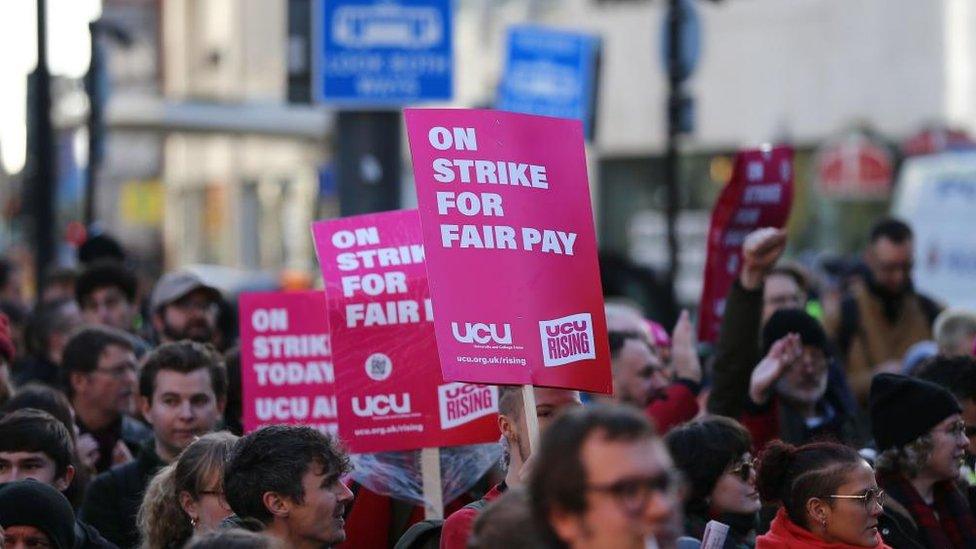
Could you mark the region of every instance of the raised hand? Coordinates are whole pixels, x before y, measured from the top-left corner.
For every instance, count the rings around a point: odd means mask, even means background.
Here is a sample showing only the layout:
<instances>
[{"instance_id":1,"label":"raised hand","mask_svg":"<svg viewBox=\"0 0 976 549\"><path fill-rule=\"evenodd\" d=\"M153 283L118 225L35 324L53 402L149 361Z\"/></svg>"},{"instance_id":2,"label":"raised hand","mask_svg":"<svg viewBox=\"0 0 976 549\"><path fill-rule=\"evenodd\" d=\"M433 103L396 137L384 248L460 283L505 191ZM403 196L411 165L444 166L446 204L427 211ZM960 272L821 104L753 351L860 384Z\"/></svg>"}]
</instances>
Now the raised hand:
<instances>
[{"instance_id":1,"label":"raised hand","mask_svg":"<svg viewBox=\"0 0 976 549\"><path fill-rule=\"evenodd\" d=\"M770 391L774 384L785 372L790 365L800 358L803 352L802 342L799 335L795 333L790 333L774 343L767 354L752 372L750 382L749 395L752 401L757 404L763 404L768 400Z\"/></svg>"},{"instance_id":2,"label":"raised hand","mask_svg":"<svg viewBox=\"0 0 976 549\"><path fill-rule=\"evenodd\" d=\"M786 232L782 229L768 228L762 228L749 233L744 240L742 249L743 263L739 276L740 284L746 289L753 290L759 288L765 276L784 252L787 240Z\"/></svg>"},{"instance_id":3,"label":"raised hand","mask_svg":"<svg viewBox=\"0 0 976 549\"><path fill-rule=\"evenodd\" d=\"M702 369L695 344L694 330L687 309L682 311L673 331L672 338L671 357L676 377L700 383L702 376Z\"/></svg>"}]
</instances>

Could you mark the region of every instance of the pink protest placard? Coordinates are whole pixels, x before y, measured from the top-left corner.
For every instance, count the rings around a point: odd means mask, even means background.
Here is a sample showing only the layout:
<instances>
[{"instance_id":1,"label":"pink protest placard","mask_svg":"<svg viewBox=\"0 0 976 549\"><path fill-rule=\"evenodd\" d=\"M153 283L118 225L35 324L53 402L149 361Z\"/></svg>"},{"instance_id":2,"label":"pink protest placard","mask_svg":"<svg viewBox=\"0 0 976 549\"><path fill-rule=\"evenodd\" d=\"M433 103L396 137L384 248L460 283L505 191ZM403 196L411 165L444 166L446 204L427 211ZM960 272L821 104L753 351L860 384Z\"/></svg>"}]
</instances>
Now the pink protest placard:
<instances>
[{"instance_id":1,"label":"pink protest placard","mask_svg":"<svg viewBox=\"0 0 976 549\"><path fill-rule=\"evenodd\" d=\"M497 417L498 387L444 382L440 369L433 330L432 315L418 213L412 210L358 216L314 223L312 229L326 290L336 376L340 436L352 452L363 453L473 444L498 440Z\"/></svg>"},{"instance_id":2,"label":"pink protest placard","mask_svg":"<svg viewBox=\"0 0 976 549\"><path fill-rule=\"evenodd\" d=\"M740 269L742 244L746 236L755 229L766 227L782 228L788 219L793 197L793 150L789 147L772 148L740 151L736 156L732 178L722 191L713 210L708 236L708 246L700 310L699 341L715 342L718 338L726 296Z\"/></svg>"},{"instance_id":3,"label":"pink protest placard","mask_svg":"<svg viewBox=\"0 0 976 549\"><path fill-rule=\"evenodd\" d=\"M246 293L239 295L243 421L246 433L268 424L294 424L311 425L325 432L336 432L337 424L334 378L324 292L320 291L298 292Z\"/></svg>"},{"instance_id":4,"label":"pink protest placard","mask_svg":"<svg viewBox=\"0 0 976 549\"><path fill-rule=\"evenodd\" d=\"M444 379L472 382L537 385L609 393L611 389L610 361L581 123L577 121L486 110L406 109L405 116L412 157L432 295L438 315L434 322Z\"/></svg>"}]
</instances>

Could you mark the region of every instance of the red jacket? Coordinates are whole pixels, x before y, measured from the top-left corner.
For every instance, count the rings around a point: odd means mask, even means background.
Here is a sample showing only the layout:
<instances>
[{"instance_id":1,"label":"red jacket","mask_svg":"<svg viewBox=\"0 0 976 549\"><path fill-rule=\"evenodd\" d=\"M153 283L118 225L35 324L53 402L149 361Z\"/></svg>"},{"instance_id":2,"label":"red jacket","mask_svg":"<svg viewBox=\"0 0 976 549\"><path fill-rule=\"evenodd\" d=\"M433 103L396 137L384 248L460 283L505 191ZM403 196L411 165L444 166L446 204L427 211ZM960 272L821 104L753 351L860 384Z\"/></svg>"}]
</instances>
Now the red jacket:
<instances>
[{"instance_id":1,"label":"red jacket","mask_svg":"<svg viewBox=\"0 0 976 549\"><path fill-rule=\"evenodd\" d=\"M449 515L443 525L440 540L440 549L465 549L473 528L473 524L480 511L472 508L464 507ZM489 503L499 498L504 493L506 486L502 483L493 487L490 491L486 493L483 499Z\"/></svg>"},{"instance_id":2,"label":"red jacket","mask_svg":"<svg viewBox=\"0 0 976 549\"><path fill-rule=\"evenodd\" d=\"M355 493L355 499L345 521L346 541L335 547L340 549L393 547L398 538L412 525L424 520L424 506L416 505L373 492L363 486L354 484L351 488ZM470 502L470 497L462 496L445 505L445 514L452 513Z\"/></svg>"},{"instance_id":3,"label":"red jacket","mask_svg":"<svg viewBox=\"0 0 976 549\"><path fill-rule=\"evenodd\" d=\"M679 381L670 384L665 390L665 397L656 399L647 406L646 413L654 423L659 435L663 436L672 428L696 417L699 411L699 404L695 393L690 386L690 382Z\"/></svg>"},{"instance_id":4,"label":"red jacket","mask_svg":"<svg viewBox=\"0 0 976 549\"><path fill-rule=\"evenodd\" d=\"M843 543L829 543L819 538L807 530L797 525L790 520L784 509L780 508L772 522L768 533L757 537L755 549L855 549L862 547ZM892 549L887 545L883 543L880 534L876 534L876 544L873 549Z\"/></svg>"}]
</instances>

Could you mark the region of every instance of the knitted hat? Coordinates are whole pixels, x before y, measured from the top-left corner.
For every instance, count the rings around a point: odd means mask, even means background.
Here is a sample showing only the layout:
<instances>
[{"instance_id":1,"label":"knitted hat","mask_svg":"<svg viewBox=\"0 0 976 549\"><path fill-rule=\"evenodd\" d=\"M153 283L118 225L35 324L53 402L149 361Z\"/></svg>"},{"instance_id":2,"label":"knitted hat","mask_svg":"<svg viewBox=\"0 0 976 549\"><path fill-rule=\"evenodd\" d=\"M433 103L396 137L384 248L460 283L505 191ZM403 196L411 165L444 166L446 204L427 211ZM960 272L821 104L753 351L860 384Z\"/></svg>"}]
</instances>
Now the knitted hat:
<instances>
[{"instance_id":1,"label":"knitted hat","mask_svg":"<svg viewBox=\"0 0 976 549\"><path fill-rule=\"evenodd\" d=\"M827 338L820 322L801 309L781 309L773 314L764 326L762 334L763 348L763 353L766 354L775 342L791 333L798 334L804 346L813 346L828 354Z\"/></svg>"},{"instance_id":2,"label":"knitted hat","mask_svg":"<svg viewBox=\"0 0 976 549\"><path fill-rule=\"evenodd\" d=\"M920 379L894 374L883 373L875 376L870 387L869 404L873 435L879 451L902 446L920 437L951 415L961 413L961 409L956 399L950 392L938 385Z\"/></svg>"},{"instance_id":3,"label":"knitted hat","mask_svg":"<svg viewBox=\"0 0 976 549\"><path fill-rule=\"evenodd\" d=\"M55 549L71 549L75 542L75 518L71 505L63 495L51 486L32 479L28 479L0 485L0 524L4 529L16 526L31 526L45 533Z\"/></svg>"}]
</instances>

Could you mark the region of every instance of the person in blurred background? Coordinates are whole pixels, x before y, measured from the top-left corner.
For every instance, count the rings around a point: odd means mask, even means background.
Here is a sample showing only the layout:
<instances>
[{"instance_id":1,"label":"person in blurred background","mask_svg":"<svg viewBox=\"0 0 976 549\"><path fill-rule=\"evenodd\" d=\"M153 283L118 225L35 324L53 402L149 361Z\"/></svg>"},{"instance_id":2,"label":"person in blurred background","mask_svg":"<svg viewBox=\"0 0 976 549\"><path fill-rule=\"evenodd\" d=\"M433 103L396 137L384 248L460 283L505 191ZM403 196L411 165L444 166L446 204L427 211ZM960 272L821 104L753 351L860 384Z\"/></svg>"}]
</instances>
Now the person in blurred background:
<instances>
[{"instance_id":1,"label":"person in blurred background","mask_svg":"<svg viewBox=\"0 0 976 549\"><path fill-rule=\"evenodd\" d=\"M90 434L98 442L98 457L94 465L98 473L106 471L112 466L130 462L143 443L151 437L151 430L130 415L135 411L136 381L136 362L131 337L124 332L106 327L86 327L73 336L66 346L65 360L62 366L63 384L76 415L76 422L82 434Z\"/></svg>"},{"instance_id":2,"label":"person in blurred background","mask_svg":"<svg viewBox=\"0 0 976 549\"><path fill-rule=\"evenodd\" d=\"M780 505L769 531L756 539L756 549L789 549L800 548L849 549L860 547L881 549L888 548L879 531L879 521L885 501L884 492L878 487L873 469L854 449L841 444L830 442L815 442L798 447L775 440L761 454L758 467L757 486L763 502Z\"/></svg>"},{"instance_id":3,"label":"person in blurred background","mask_svg":"<svg viewBox=\"0 0 976 549\"><path fill-rule=\"evenodd\" d=\"M928 297L915 291L911 275L914 262L914 238L911 228L904 222L891 218L883 218L872 226L864 258L867 268L862 281L853 285L850 295L842 302L839 317L828 323L838 350L847 370L850 385L855 396L862 405L866 403L872 376L881 372L897 373L901 371L901 359L914 343L932 338L932 326L942 307Z\"/></svg>"},{"instance_id":4,"label":"person in blurred background","mask_svg":"<svg viewBox=\"0 0 976 549\"><path fill-rule=\"evenodd\" d=\"M83 320L90 325L102 325L128 332L136 338L139 307L137 300L137 278L133 272L120 263L106 260L101 260L87 266L78 277L75 287L75 295ZM139 357L149 349L146 343L136 339L136 353Z\"/></svg>"},{"instance_id":5,"label":"person in blurred background","mask_svg":"<svg viewBox=\"0 0 976 549\"><path fill-rule=\"evenodd\" d=\"M17 386L31 382L39 382L57 388L62 388L61 365L65 347L75 331L83 324L80 312L73 298L62 298L40 304L32 313L26 329L27 355L15 364L14 373L14 381Z\"/></svg>"},{"instance_id":6,"label":"person in blurred background","mask_svg":"<svg viewBox=\"0 0 976 549\"><path fill-rule=\"evenodd\" d=\"M748 388L748 402L739 421L749 429L757 449L761 449L770 440L778 438L793 444L800 444L820 438L827 437L859 444L864 442L865 434L856 419L856 409L852 398L843 383L830 383L830 371L832 358L825 333L819 322L804 311L797 309L781 309L774 313L766 323L762 333L766 355L751 373Z\"/></svg>"},{"instance_id":7,"label":"person in blurred background","mask_svg":"<svg viewBox=\"0 0 976 549\"><path fill-rule=\"evenodd\" d=\"M962 309L946 309L935 319L933 327L934 337L937 344L939 354L950 356L973 356L976 345L976 313Z\"/></svg>"},{"instance_id":8,"label":"person in blurred background","mask_svg":"<svg viewBox=\"0 0 976 549\"><path fill-rule=\"evenodd\" d=\"M210 343L216 347L218 342L217 322L218 306L221 296L219 290L206 284L196 275L188 271L169 272L161 277L152 291L150 303L153 327L161 343L168 343L188 339L202 343Z\"/></svg>"},{"instance_id":9,"label":"person in blurred background","mask_svg":"<svg viewBox=\"0 0 976 549\"><path fill-rule=\"evenodd\" d=\"M75 516L69 503L61 493L51 486L33 479L27 479L0 485L0 526L7 549L49 548L58 549L70 549L76 546L75 526Z\"/></svg>"},{"instance_id":10,"label":"person in blurred background","mask_svg":"<svg viewBox=\"0 0 976 549\"><path fill-rule=\"evenodd\" d=\"M724 549L746 549L754 546L758 514L761 504L756 486L755 461L751 453L752 442L748 431L735 420L721 416L713 416L678 426L665 436L665 442L677 468L688 482L688 494L684 502L684 535L701 540L708 520L716 520L728 525L730 529Z\"/></svg>"}]
</instances>

